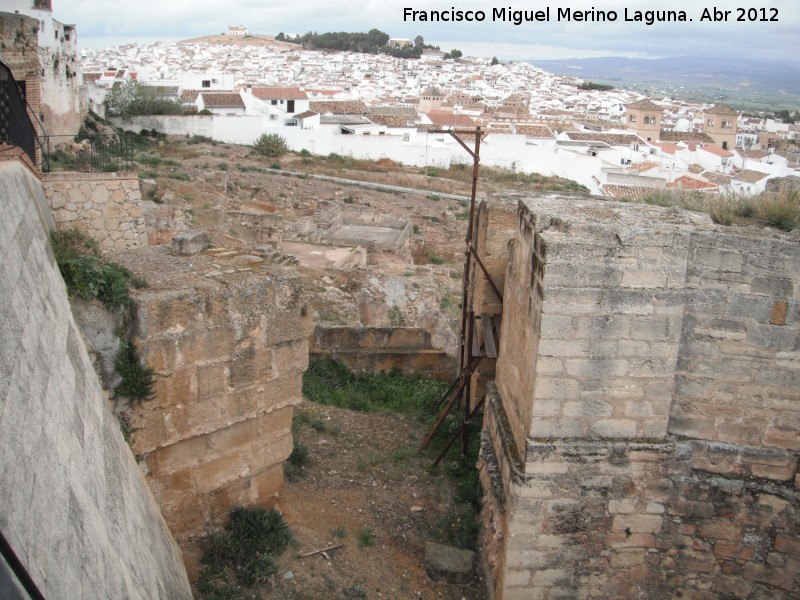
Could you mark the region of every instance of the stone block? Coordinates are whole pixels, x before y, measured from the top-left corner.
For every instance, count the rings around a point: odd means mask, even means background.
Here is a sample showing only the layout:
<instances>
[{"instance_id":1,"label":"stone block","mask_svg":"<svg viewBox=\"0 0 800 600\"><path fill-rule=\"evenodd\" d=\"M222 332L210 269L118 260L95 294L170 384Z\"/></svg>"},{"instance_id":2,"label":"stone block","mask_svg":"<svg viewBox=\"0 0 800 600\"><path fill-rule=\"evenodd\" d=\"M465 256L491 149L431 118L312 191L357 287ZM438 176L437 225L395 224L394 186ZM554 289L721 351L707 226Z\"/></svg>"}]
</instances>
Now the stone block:
<instances>
[{"instance_id":1,"label":"stone block","mask_svg":"<svg viewBox=\"0 0 800 600\"><path fill-rule=\"evenodd\" d=\"M474 562L474 552L441 545L433 542L427 542L425 550L425 559L424 564L426 573L431 579L448 581L452 583L467 583L473 578Z\"/></svg>"},{"instance_id":2,"label":"stone block","mask_svg":"<svg viewBox=\"0 0 800 600\"><path fill-rule=\"evenodd\" d=\"M201 363L230 359L234 348L234 330L229 327L220 327L212 329L195 331L188 331L178 339L178 349L180 353L178 361L182 360L182 364Z\"/></svg>"},{"instance_id":3,"label":"stone block","mask_svg":"<svg viewBox=\"0 0 800 600\"><path fill-rule=\"evenodd\" d=\"M634 438L637 434L637 422L633 420L619 419L602 419L591 422L591 431L596 435L602 438Z\"/></svg>"},{"instance_id":4,"label":"stone block","mask_svg":"<svg viewBox=\"0 0 800 600\"><path fill-rule=\"evenodd\" d=\"M189 230L175 235L172 240L172 250L174 254L181 256L192 256L200 253L208 246L209 242L208 232L197 230Z\"/></svg>"},{"instance_id":5,"label":"stone block","mask_svg":"<svg viewBox=\"0 0 800 600\"><path fill-rule=\"evenodd\" d=\"M629 514L631 515L618 515L614 517L611 530L617 533L621 532L642 533L647 534L658 533L662 529L664 518L658 515Z\"/></svg>"},{"instance_id":6,"label":"stone block","mask_svg":"<svg viewBox=\"0 0 800 600\"><path fill-rule=\"evenodd\" d=\"M705 522L700 528L699 533L702 537L714 540L725 540L733 542L739 542L742 538L742 531L741 526L731 521L712 521Z\"/></svg>"}]
</instances>

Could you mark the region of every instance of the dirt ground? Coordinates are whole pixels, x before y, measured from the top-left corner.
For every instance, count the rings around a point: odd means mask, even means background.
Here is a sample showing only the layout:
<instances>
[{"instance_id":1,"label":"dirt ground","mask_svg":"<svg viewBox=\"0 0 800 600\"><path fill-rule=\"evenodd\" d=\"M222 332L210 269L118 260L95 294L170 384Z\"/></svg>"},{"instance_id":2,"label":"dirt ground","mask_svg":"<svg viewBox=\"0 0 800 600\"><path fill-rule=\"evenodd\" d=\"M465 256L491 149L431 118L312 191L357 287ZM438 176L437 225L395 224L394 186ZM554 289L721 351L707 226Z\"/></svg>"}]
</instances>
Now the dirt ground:
<instances>
[{"instance_id":1,"label":"dirt ground","mask_svg":"<svg viewBox=\"0 0 800 600\"><path fill-rule=\"evenodd\" d=\"M479 558L476 554L475 575L469 584L455 584L429 579L424 570L425 544L441 538L442 528L454 527L454 486L439 468L432 468L433 457L416 451L427 430L426 424L410 416L359 412L304 401L296 410L295 431L297 442L308 449L308 459L301 471L290 477L281 493L277 507L283 514L295 541L279 560L279 570L271 581L252 590L252 598L262 600L334 600L354 598L398 600L412 599L485 600L487 596ZM199 557L203 541L190 551ZM331 547L337 548L308 556L302 555Z\"/></svg>"}]
</instances>

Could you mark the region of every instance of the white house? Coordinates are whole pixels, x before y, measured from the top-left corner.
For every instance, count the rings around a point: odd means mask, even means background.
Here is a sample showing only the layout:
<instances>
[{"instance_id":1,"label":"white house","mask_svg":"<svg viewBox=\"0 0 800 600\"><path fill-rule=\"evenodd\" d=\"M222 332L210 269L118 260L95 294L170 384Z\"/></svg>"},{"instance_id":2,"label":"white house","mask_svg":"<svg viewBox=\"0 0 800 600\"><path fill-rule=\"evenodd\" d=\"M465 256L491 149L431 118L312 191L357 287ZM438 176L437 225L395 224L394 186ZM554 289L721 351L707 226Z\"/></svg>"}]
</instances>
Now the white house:
<instances>
[{"instance_id":1,"label":"white house","mask_svg":"<svg viewBox=\"0 0 800 600\"><path fill-rule=\"evenodd\" d=\"M198 111L207 110L216 115L241 116L245 115L245 105L239 93L213 92L202 92L198 94L196 104Z\"/></svg>"},{"instance_id":2,"label":"white house","mask_svg":"<svg viewBox=\"0 0 800 600\"><path fill-rule=\"evenodd\" d=\"M295 126L299 124L294 120L295 115L308 112L310 108L310 101L306 92L296 87L263 87L249 86L243 90L243 99L247 107L247 114L267 116L274 126Z\"/></svg>"}]
</instances>

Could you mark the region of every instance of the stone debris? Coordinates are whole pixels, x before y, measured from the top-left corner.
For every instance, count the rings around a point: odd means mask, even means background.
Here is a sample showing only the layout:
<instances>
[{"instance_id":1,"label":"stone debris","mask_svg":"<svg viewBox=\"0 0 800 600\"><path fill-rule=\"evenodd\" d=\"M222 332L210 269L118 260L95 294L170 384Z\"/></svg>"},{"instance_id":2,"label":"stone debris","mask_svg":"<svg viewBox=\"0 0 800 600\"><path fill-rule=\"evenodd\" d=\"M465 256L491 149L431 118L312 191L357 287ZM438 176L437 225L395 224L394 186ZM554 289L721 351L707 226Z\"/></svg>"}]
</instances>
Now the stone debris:
<instances>
[{"instance_id":1,"label":"stone debris","mask_svg":"<svg viewBox=\"0 0 800 600\"><path fill-rule=\"evenodd\" d=\"M452 583L468 583L473 575L475 552L468 550L464 550L439 544L429 541L426 545L424 566L427 575L433 580L445 580Z\"/></svg>"},{"instance_id":2,"label":"stone debris","mask_svg":"<svg viewBox=\"0 0 800 600\"><path fill-rule=\"evenodd\" d=\"M206 248L209 242L209 237L207 232L198 230L190 230L182 233L175 236L172 241L172 247L173 253L182 256L192 256L198 254Z\"/></svg>"}]
</instances>

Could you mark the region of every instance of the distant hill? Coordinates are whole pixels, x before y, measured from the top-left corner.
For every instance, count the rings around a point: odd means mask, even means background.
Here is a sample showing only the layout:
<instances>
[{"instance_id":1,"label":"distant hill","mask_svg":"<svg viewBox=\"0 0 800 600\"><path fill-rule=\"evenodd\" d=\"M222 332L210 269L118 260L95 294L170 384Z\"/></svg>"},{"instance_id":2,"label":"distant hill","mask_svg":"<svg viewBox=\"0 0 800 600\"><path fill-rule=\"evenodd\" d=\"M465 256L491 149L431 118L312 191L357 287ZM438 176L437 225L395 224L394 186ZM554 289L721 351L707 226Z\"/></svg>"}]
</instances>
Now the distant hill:
<instances>
[{"instance_id":1,"label":"distant hill","mask_svg":"<svg viewBox=\"0 0 800 600\"><path fill-rule=\"evenodd\" d=\"M635 84L636 89L648 86L658 89L693 90L704 93L735 97L739 95L764 94L773 96L800 95L800 66L784 63L755 60L697 57L675 57L656 59L640 59L617 57L539 61L529 61L534 65L552 73L573 76L623 87L627 84ZM794 102L800 102L800 98L794 97Z\"/></svg>"},{"instance_id":2,"label":"distant hill","mask_svg":"<svg viewBox=\"0 0 800 600\"><path fill-rule=\"evenodd\" d=\"M246 46L257 46L280 47L288 48L293 47L297 47L297 45L288 42L275 40L275 36L257 35L238 36L221 34L200 37L180 41L179 44L188 44L205 43L219 45Z\"/></svg>"}]
</instances>

